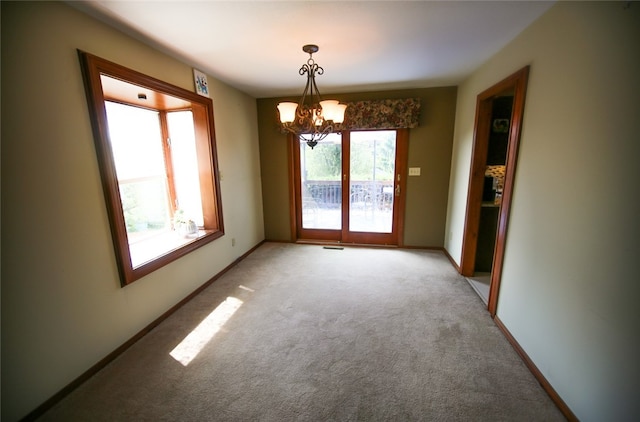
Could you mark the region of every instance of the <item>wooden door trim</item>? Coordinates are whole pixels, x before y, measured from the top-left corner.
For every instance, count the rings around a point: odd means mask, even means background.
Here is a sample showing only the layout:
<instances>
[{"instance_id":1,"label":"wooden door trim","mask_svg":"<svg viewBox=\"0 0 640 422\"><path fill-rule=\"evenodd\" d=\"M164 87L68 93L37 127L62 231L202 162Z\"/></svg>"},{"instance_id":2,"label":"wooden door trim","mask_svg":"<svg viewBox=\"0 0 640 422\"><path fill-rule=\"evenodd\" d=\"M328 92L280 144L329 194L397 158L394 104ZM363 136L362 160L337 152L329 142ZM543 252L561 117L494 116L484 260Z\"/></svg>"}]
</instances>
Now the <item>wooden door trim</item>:
<instances>
[{"instance_id":1,"label":"wooden door trim","mask_svg":"<svg viewBox=\"0 0 640 422\"><path fill-rule=\"evenodd\" d=\"M290 225L290 238L293 243L298 239L298 227L296 211L297 203L297 198L296 189L299 184L295 176L296 166L296 159L294 155L294 148L295 138L293 134L287 134L286 138L288 146L289 192L289 203Z\"/></svg>"},{"instance_id":2,"label":"wooden door trim","mask_svg":"<svg viewBox=\"0 0 640 422\"><path fill-rule=\"evenodd\" d=\"M477 244L480 220L483 186L488 148L490 129L490 122L492 111L492 103L490 99L481 99L479 94L476 105L476 111L474 136L467 202L465 218L465 227L462 247L461 274L467 277L473 276L475 267Z\"/></svg>"},{"instance_id":3,"label":"wooden door trim","mask_svg":"<svg viewBox=\"0 0 640 422\"><path fill-rule=\"evenodd\" d=\"M345 243L345 235L348 231L349 223L349 217L350 191L349 187L350 181L350 149L351 143L350 130L341 132L342 141L341 146L342 150L341 185L342 198L341 211L341 222L340 239L341 243Z\"/></svg>"},{"instance_id":4,"label":"wooden door trim","mask_svg":"<svg viewBox=\"0 0 640 422\"><path fill-rule=\"evenodd\" d=\"M490 126L492 101L495 97L505 92L513 90L513 102L507 152L505 180L499 214L491 276L490 289L488 301L488 309L492 317L496 315L499 290L506 243L506 237L513 193L519 143L521 134L528 77L530 67L526 66L518 71L479 94L477 100L471 168L469 179L469 190L468 194L460 271L463 276L472 276L474 271L482 196L482 186L486 161Z\"/></svg>"},{"instance_id":5,"label":"wooden door trim","mask_svg":"<svg viewBox=\"0 0 640 422\"><path fill-rule=\"evenodd\" d=\"M396 203L395 199L393 204L397 207L394 214L394 224L397 236L396 240L396 244L399 248L404 246L404 229L406 204L408 169L409 130L410 129L397 129L396 146L396 178L393 185L398 184L400 188L400 196ZM400 174L400 180L397 179Z\"/></svg>"}]
</instances>

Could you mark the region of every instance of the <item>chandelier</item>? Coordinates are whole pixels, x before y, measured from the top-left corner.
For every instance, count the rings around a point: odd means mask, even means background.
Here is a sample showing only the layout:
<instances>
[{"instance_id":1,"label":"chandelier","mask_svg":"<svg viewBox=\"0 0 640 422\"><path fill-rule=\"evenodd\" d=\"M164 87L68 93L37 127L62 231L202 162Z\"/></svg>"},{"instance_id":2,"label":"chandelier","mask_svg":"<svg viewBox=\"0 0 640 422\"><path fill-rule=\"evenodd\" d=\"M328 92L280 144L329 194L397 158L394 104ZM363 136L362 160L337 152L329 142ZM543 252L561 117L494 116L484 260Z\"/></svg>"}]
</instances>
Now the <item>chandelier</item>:
<instances>
[{"instance_id":1,"label":"chandelier","mask_svg":"<svg viewBox=\"0 0 640 422\"><path fill-rule=\"evenodd\" d=\"M336 100L322 100L315 81L316 74L320 75L324 74L324 69L315 63L312 57L320 48L316 45L303 45L302 50L310 55L307 64L303 64L299 71L300 75L307 75L306 85L299 103L289 102L282 102L277 106L282 127L306 142L312 149L320 141L335 130L335 125L343 122L346 105L340 103Z\"/></svg>"}]
</instances>

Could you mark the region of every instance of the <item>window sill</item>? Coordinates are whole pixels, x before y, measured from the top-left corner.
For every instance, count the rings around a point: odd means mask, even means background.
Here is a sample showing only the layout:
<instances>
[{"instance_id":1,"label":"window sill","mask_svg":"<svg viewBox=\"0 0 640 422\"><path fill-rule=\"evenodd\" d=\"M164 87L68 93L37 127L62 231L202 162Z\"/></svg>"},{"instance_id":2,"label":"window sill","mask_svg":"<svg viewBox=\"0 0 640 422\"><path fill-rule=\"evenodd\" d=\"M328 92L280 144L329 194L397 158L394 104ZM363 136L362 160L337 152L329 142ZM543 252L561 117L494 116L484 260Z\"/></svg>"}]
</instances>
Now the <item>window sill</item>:
<instances>
[{"instance_id":1,"label":"window sill","mask_svg":"<svg viewBox=\"0 0 640 422\"><path fill-rule=\"evenodd\" d=\"M214 232L213 230L198 230L198 232L190 235L181 234L176 231L168 230L135 241L129 244L132 267L135 269L168 253L183 247L200 239Z\"/></svg>"}]
</instances>

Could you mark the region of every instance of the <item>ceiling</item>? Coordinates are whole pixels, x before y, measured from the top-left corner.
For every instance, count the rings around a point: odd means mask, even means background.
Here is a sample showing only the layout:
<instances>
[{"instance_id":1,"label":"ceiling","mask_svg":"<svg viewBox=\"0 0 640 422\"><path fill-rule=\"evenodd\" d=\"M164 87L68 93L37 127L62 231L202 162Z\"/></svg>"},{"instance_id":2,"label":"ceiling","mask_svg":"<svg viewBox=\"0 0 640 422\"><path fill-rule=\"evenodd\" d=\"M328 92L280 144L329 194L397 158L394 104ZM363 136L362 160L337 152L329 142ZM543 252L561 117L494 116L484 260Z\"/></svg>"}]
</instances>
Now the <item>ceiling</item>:
<instances>
[{"instance_id":1,"label":"ceiling","mask_svg":"<svg viewBox=\"0 0 640 422\"><path fill-rule=\"evenodd\" d=\"M302 51L303 44L316 44L321 48L312 58L326 71L316 79L322 94L457 85L549 8L554 2L530 1L213 1L111 1L69 1L68 4L109 24L134 37L256 98L300 95L306 79L298 74L298 69L310 56Z\"/></svg>"}]
</instances>

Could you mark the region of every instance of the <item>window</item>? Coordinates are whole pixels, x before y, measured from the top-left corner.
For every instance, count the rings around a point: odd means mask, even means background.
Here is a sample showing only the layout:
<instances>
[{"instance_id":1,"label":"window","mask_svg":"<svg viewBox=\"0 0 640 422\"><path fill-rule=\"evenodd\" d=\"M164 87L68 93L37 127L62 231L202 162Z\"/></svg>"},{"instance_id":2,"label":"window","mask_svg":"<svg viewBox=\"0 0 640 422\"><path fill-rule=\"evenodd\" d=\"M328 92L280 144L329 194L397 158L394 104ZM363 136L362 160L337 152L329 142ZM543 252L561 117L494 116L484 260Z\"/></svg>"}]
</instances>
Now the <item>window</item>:
<instances>
[{"instance_id":1,"label":"window","mask_svg":"<svg viewBox=\"0 0 640 422\"><path fill-rule=\"evenodd\" d=\"M122 286L126 285L223 235L223 227L213 120L213 107L210 99L168 84L86 53L80 52L98 159Z\"/></svg>"}]
</instances>

